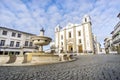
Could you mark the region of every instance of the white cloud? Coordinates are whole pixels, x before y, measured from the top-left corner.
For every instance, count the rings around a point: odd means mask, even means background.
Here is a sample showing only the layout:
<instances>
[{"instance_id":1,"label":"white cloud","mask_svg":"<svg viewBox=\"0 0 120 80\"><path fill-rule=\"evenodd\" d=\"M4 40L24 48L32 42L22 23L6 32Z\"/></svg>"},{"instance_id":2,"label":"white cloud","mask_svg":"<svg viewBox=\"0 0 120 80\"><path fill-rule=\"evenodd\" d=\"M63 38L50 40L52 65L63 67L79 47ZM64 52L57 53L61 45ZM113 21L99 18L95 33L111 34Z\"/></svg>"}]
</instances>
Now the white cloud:
<instances>
[{"instance_id":1,"label":"white cloud","mask_svg":"<svg viewBox=\"0 0 120 80\"><path fill-rule=\"evenodd\" d=\"M90 0L92 1L86 0L55 0L53 3L52 0L32 0L28 2L27 0L13 0L15 1L7 0L1 0L0 5L0 25L2 26L6 26L12 28L14 28L20 30L24 30L24 31L36 34L39 34L39 29L41 29L41 27L44 27L46 31L45 35L52 37L54 40L54 27L58 24L59 24L63 27L69 22L76 23L80 23L83 15L86 14L90 14L92 21L93 27L92 25L93 30L93 34L94 32L98 37L98 42L99 40L102 44L105 37L105 36L109 35L118 21L117 17L116 17L120 10L120 6L119 5L120 1L118 0L110 0L112 1L106 0Z\"/></svg>"}]
</instances>

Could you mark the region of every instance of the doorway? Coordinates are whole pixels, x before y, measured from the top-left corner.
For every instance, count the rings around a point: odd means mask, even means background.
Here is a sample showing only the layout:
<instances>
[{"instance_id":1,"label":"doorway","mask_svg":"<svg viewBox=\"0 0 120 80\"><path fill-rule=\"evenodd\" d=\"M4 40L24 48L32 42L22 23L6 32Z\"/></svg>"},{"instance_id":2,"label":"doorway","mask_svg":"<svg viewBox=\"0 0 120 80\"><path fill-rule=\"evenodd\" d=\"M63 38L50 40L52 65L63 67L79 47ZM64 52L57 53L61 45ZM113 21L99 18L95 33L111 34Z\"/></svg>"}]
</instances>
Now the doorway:
<instances>
[{"instance_id":1,"label":"doorway","mask_svg":"<svg viewBox=\"0 0 120 80\"><path fill-rule=\"evenodd\" d=\"M73 52L73 47L74 46L70 45L68 47L68 52Z\"/></svg>"},{"instance_id":2,"label":"doorway","mask_svg":"<svg viewBox=\"0 0 120 80\"><path fill-rule=\"evenodd\" d=\"M78 48L78 53L83 53L83 50L82 45L79 45Z\"/></svg>"}]
</instances>

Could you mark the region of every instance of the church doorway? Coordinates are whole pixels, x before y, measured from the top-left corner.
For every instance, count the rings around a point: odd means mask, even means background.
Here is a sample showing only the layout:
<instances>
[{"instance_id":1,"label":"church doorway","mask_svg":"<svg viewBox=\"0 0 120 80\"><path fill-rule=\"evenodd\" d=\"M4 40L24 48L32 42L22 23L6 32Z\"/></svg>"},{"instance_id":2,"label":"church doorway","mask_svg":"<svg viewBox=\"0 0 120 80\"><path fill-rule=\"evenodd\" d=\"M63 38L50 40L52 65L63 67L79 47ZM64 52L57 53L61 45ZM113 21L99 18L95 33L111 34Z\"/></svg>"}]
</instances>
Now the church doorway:
<instances>
[{"instance_id":1,"label":"church doorway","mask_svg":"<svg viewBox=\"0 0 120 80\"><path fill-rule=\"evenodd\" d=\"M74 46L70 45L68 47L68 52L73 52L73 47Z\"/></svg>"},{"instance_id":2,"label":"church doorway","mask_svg":"<svg viewBox=\"0 0 120 80\"><path fill-rule=\"evenodd\" d=\"M78 48L78 53L83 53L83 50L82 45L79 45Z\"/></svg>"}]
</instances>

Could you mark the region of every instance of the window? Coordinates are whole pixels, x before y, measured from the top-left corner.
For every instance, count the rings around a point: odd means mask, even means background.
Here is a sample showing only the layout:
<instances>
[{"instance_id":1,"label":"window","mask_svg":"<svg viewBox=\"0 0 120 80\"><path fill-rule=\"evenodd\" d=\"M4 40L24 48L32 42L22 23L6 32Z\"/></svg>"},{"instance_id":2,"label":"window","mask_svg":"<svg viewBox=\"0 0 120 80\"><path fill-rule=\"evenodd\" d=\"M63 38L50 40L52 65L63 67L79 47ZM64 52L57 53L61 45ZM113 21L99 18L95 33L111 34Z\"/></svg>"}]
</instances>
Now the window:
<instances>
[{"instance_id":1,"label":"window","mask_svg":"<svg viewBox=\"0 0 120 80\"><path fill-rule=\"evenodd\" d=\"M85 22L87 22L87 19L85 17Z\"/></svg>"},{"instance_id":2,"label":"window","mask_svg":"<svg viewBox=\"0 0 120 80\"><path fill-rule=\"evenodd\" d=\"M71 38L71 32L69 32L69 38Z\"/></svg>"},{"instance_id":3,"label":"window","mask_svg":"<svg viewBox=\"0 0 120 80\"><path fill-rule=\"evenodd\" d=\"M21 36L21 34L18 34L18 38L22 37Z\"/></svg>"},{"instance_id":4,"label":"window","mask_svg":"<svg viewBox=\"0 0 120 80\"><path fill-rule=\"evenodd\" d=\"M5 44L5 40L1 40L0 46L4 46Z\"/></svg>"},{"instance_id":5,"label":"window","mask_svg":"<svg viewBox=\"0 0 120 80\"><path fill-rule=\"evenodd\" d=\"M26 35L26 38L29 38L29 35Z\"/></svg>"},{"instance_id":6,"label":"window","mask_svg":"<svg viewBox=\"0 0 120 80\"><path fill-rule=\"evenodd\" d=\"M79 30L78 32L78 36L81 36L81 32Z\"/></svg>"},{"instance_id":7,"label":"window","mask_svg":"<svg viewBox=\"0 0 120 80\"><path fill-rule=\"evenodd\" d=\"M3 29L2 35L7 35L7 31L4 31Z\"/></svg>"},{"instance_id":8,"label":"window","mask_svg":"<svg viewBox=\"0 0 120 80\"><path fill-rule=\"evenodd\" d=\"M58 31L58 28L56 28L56 31Z\"/></svg>"},{"instance_id":9,"label":"window","mask_svg":"<svg viewBox=\"0 0 120 80\"><path fill-rule=\"evenodd\" d=\"M61 40L63 40L63 35L61 35Z\"/></svg>"},{"instance_id":10,"label":"window","mask_svg":"<svg viewBox=\"0 0 120 80\"><path fill-rule=\"evenodd\" d=\"M25 46L28 46L28 41L25 41Z\"/></svg>"},{"instance_id":11,"label":"window","mask_svg":"<svg viewBox=\"0 0 120 80\"><path fill-rule=\"evenodd\" d=\"M79 43L81 43L81 39L79 39Z\"/></svg>"},{"instance_id":12,"label":"window","mask_svg":"<svg viewBox=\"0 0 120 80\"><path fill-rule=\"evenodd\" d=\"M29 46L32 46L32 42L30 42Z\"/></svg>"},{"instance_id":13,"label":"window","mask_svg":"<svg viewBox=\"0 0 120 80\"><path fill-rule=\"evenodd\" d=\"M11 41L10 43L10 47L13 47L14 45L14 41Z\"/></svg>"},{"instance_id":14,"label":"window","mask_svg":"<svg viewBox=\"0 0 120 80\"><path fill-rule=\"evenodd\" d=\"M20 42L16 42L16 47L19 47L20 46Z\"/></svg>"},{"instance_id":15,"label":"window","mask_svg":"<svg viewBox=\"0 0 120 80\"><path fill-rule=\"evenodd\" d=\"M63 42L61 42L61 45L63 45Z\"/></svg>"},{"instance_id":16,"label":"window","mask_svg":"<svg viewBox=\"0 0 120 80\"><path fill-rule=\"evenodd\" d=\"M15 37L16 35L16 33L14 32L12 32L12 37Z\"/></svg>"}]
</instances>

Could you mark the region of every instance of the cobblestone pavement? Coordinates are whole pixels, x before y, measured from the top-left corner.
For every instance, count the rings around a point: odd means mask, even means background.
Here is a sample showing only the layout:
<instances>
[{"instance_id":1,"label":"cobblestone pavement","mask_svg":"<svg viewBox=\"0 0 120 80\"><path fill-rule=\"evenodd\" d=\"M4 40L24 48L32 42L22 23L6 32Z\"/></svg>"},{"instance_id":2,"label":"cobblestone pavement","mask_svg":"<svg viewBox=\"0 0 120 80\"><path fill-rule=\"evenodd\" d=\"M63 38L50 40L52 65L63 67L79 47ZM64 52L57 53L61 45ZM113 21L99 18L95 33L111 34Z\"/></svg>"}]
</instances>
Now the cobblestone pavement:
<instances>
[{"instance_id":1,"label":"cobblestone pavement","mask_svg":"<svg viewBox=\"0 0 120 80\"><path fill-rule=\"evenodd\" d=\"M33 66L15 67L0 67L0 80L120 80L120 55L89 55L85 56L81 55L83 56L78 56L76 61L63 63L52 64L46 65L37 66Z\"/></svg>"}]
</instances>

